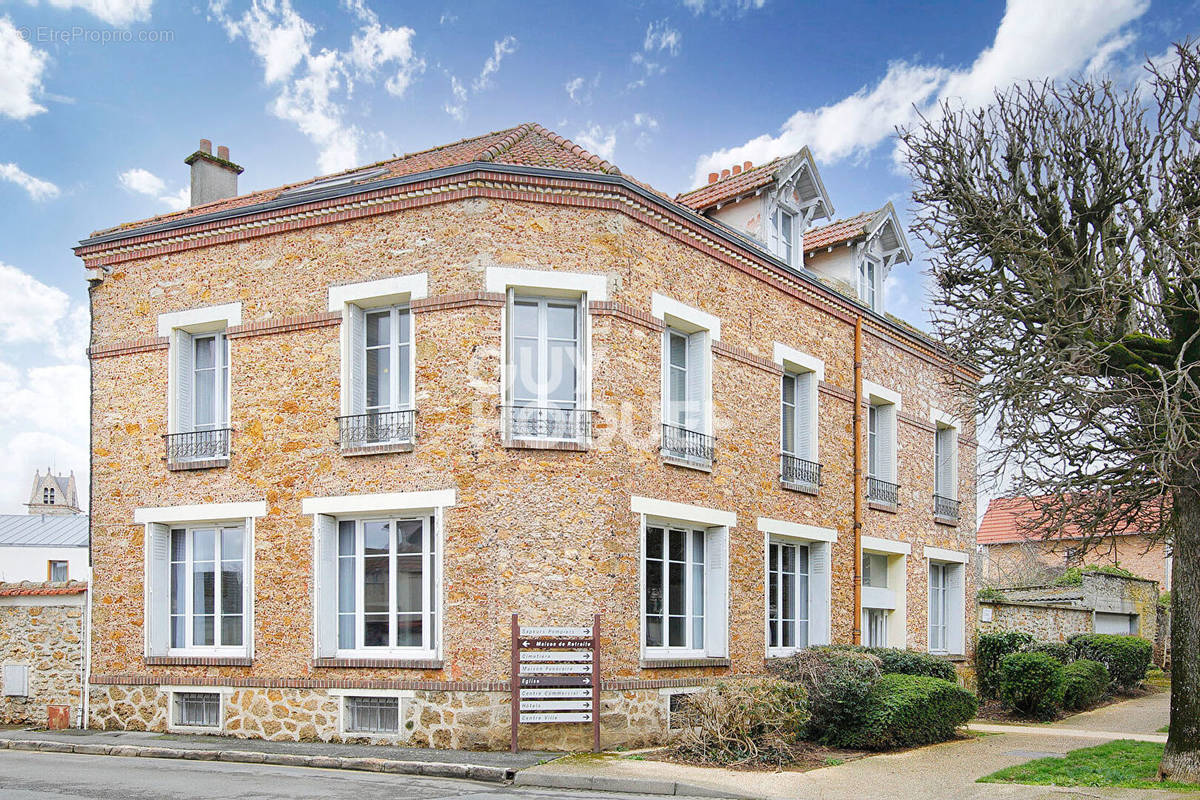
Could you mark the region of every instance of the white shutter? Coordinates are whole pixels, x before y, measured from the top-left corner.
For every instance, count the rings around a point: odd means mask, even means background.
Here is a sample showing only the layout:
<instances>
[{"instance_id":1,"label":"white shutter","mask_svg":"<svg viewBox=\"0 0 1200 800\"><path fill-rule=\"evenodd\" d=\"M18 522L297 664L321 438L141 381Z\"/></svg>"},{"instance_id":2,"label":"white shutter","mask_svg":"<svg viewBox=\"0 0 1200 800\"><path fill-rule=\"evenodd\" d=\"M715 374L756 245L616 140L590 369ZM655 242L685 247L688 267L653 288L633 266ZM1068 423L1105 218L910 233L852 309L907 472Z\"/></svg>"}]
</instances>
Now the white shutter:
<instances>
[{"instance_id":1,"label":"white shutter","mask_svg":"<svg viewBox=\"0 0 1200 800\"><path fill-rule=\"evenodd\" d=\"M166 655L170 642L170 526L160 523L149 523L146 527L146 605L144 623L147 655Z\"/></svg>"},{"instance_id":2,"label":"white shutter","mask_svg":"<svg viewBox=\"0 0 1200 800\"><path fill-rule=\"evenodd\" d=\"M8 664L3 667L2 680L3 685L2 696L28 697L28 664Z\"/></svg>"},{"instance_id":3,"label":"white shutter","mask_svg":"<svg viewBox=\"0 0 1200 800\"><path fill-rule=\"evenodd\" d=\"M708 379L707 374L708 332L703 331L691 334L688 338L687 379L688 384L687 391L688 400L687 407L687 426L690 430L707 434L707 421Z\"/></svg>"},{"instance_id":4,"label":"white shutter","mask_svg":"<svg viewBox=\"0 0 1200 800\"><path fill-rule=\"evenodd\" d=\"M796 419L795 423L796 435L796 455L803 460L815 461L813 444L815 440L813 434L814 416L813 409L815 374L811 372L805 372L796 375Z\"/></svg>"},{"instance_id":5,"label":"white shutter","mask_svg":"<svg viewBox=\"0 0 1200 800\"><path fill-rule=\"evenodd\" d=\"M964 588L964 577L965 567L961 564L947 564L945 570L946 590L946 646L949 653L954 654L964 654Z\"/></svg>"},{"instance_id":6,"label":"white shutter","mask_svg":"<svg viewBox=\"0 0 1200 800\"><path fill-rule=\"evenodd\" d=\"M174 429L170 433L184 433L193 431L193 375L194 357L192 337L189 333L176 329L172 335L172 348L175 365L175 385L172 390L174 394L173 401L175 409Z\"/></svg>"},{"instance_id":7,"label":"white shutter","mask_svg":"<svg viewBox=\"0 0 1200 800\"><path fill-rule=\"evenodd\" d=\"M893 403L878 406L877 417L877 437L879 445L878 464L879 478L890 483L896 483L896 455L897 445L896 432L897 428L896 407Z\"/></svg>"},{"instance_id":8,"label":"white shutter","mask_svg":"<svg viewBox=\"0 0 1200 800\"><path fill-rule=\"evenodd\" d=\"M348 394L347 415L364 413L366 392L365 381L365 314L362 308L349 302L345 307L345 320L347 324L346 345L346 356L349 366L346 390Z\"/></svg>"},{"instance_id":9,"label":"white shutter","mask_svg":"<svg viewBox=\"0 0 1200 800\"><path fill-rule=\"evenodd\" d=\"M245 519L243 531L243 642L248 656L253 657L254 653L254 607L255 593L254 570L254 517Z\"/></svg>"},{"instance_id":10,"label":"white shutter","mask_svg":"<svg viewBox=\"0 0 1200 800\"><path fill-rule=\"evenodd\" d=\"M728 533L726 528L711 528L706 531L705 540L705 652L708 657L725 657L728 652L728 612L727 593L728 571Z\"/></svg>"},{"instance_id":11,"label":"white shutter","mask_svg":"<svg viewBox=\"0 0 1200 800\"><path fill-rule=\"evenodd\" d=\"M936 480L937 484L936 493L941 496L953 499L956 495L956 482L954 472L954 430L949 428L937 430L936 439L937 456L938 460Z\"/></svg>"},{"instance_id":12,"label":"white shutter","mask_svg":"<svg viewBox=\"0 0 1200 800\"><path fill-rule=\"evenodd\" d=\"M810 645L831 644L830 574L831 543L826 542L812 542L809 546L809 629Z\"/></svg>"},{"instance_id":13,"label":"white shutter","mask_svg":"<svg viewBox=\"0 0 1200 800\"><path fill-rule=\"evenodd\" d=\"M336 654L338 638L337 599L337 570L338 522L333 516L319 514L315 516L314 569L314 590L316 596L314 625L317 657L331 657Z\"/></svg>"}]
</instances>

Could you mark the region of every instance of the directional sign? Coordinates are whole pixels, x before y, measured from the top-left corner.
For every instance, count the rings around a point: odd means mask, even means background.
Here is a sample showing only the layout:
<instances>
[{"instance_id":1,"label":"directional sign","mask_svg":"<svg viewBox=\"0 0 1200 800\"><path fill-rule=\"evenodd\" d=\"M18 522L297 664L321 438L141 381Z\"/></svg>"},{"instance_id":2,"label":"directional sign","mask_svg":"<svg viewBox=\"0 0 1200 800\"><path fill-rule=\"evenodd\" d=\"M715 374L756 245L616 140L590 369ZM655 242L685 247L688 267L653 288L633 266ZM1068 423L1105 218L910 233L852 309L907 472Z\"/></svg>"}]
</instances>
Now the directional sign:
<instances>
[{"instance_id":1,"label":"directional sign","mask_svg":"<svg viewBox=\"0 0 1200 800\"><path fill-rule=\"evenodd\" d=\"M521 663L518 675L561 674L589 674L593 671L591 665L581 664L565 664Z\"/></svg>"},{"instance_id":2,"label":"directional sign","mask_svg":"<svg viewBox=\"0 0 1200 800\"><path fill-rule=\"evenodd\" d=\"M591 662L593 659L591 651L574 651L570 652L548 651L526 651L520 653L520 661L525 662Z\"/></svg>"},{"instance_id":3,"label":"directional sign","mask_svg":"<svg viewBox=\"0 0 1200 800\"><path fill-rule=\"evenodd\" d=\"M593 646L592 639L569 639L537 637L521 638L519 646L523 649L531 648L554 649L579 649L590 650Z\"/></svg>"},{"instance_id":4,"label":"directional sign","mask_svg":"<svg viewBox=\"0 0 1200 800\"><path fill-rule=\"evenodd\" d=\"M591 675L572 675L564 676L534 675L532 676L520 676L519 681L520 687L590 687L592 683Z\"/></svg>"},{"instance_id":5,"label":"directional sign","mask_svg":"<svg viewBox=\"0 0 1200 800\"><path fill-rule=\"evenodd\" d=\"M519 637L555 637L578 638L590 638L592 634L592 627L557 627L535 626L519 626Z\"/></svg>"},{"instance_id":6,"label":"directional sign","mask_svg":"<svg viewBox=\"0 0 1200 800\"><path fill-rule=\"evenodd\" d=\"M520 701L520 712L530 711L534 712L541 711L590 711L592 706L591 700L546 700Z\"/></svg>"},{"instance_id":7,"label":"directional sign","mask_svg":"<svg viewBox=\"0 0 1200 800\"><path fill-rule=\"evenodd\" d=\"M592 698L592 688L582 687L580 688L520 688L520 700L535 699L578 698Z\"/></svg>"},{"instance_id":8,"label":"directional sign","mask_svg":"<svg viewBox=\"0 0 1200 800\"><path fill-rule=\"evenodd\" d=\"M528 723L584 723L592 721L592 712L576 713L551 713L521 713L521 722Z\"/></svg>"}]
</instances>

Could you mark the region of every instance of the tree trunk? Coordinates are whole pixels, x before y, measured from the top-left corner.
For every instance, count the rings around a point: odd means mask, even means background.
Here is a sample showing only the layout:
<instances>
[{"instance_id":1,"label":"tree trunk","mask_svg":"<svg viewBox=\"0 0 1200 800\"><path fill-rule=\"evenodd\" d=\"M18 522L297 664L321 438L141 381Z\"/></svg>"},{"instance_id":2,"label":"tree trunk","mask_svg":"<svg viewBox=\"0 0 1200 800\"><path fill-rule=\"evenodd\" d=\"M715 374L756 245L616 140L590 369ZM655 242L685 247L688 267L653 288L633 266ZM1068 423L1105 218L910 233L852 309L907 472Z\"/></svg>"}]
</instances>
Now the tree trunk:
<instances>
[{"instance_id":1,"label":"tree trunk","mask_svg":"<svg viewBox=\"0 0 1200 800\"><path fill-rule=\"evenodd\" d=\"M1196 610L1200 600L1200 488L1191 487L1175 492L1173 499L1174 533L1172 586L1171 593L1171 649L1172 653L1170 730L1159 773L1165 779L1195 783L1200 783L1200 613Z\"/></svg>"}]
</instances>

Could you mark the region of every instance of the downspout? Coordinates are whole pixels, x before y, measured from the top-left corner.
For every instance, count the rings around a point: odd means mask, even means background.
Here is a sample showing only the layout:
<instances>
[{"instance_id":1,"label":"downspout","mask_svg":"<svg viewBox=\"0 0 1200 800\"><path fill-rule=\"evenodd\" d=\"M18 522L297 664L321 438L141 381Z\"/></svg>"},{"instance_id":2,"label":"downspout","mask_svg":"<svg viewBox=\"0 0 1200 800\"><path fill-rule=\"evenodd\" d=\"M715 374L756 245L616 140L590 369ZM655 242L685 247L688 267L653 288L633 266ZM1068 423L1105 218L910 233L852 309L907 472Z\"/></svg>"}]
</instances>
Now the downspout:
<instances>
[{"instance_id":1,"label":"downspout","mask_svg":"<svg viewBox=\"0 0 1200 800\"><path fill-rule=\"evenodd\" d=\"M853 374L854 378L853 439L853 547L854 551L853 572L853 601L852 644L861 645L862 635L861 625L862 619L862 523L864 479L863 475L862 428L863 388L862 369L862 315L855 317Z\"/></svg>"},{"instance_id":2,"label":"downspout","mask_svg":"<svg viewBox=\"0 0 1200 800\"><path fill-rule=\"evenodd\" d=\"M82 627L83 637L83 660L81 674L81 695L79 729L87 729L89 717L89 687L91 666L92 622L92 607L94 576L92 527L94 507L94 470L93 433L92 429L94 397L94 365L90 356L90 349L94 332L93 312L94 308L94 284L89 280L88 285L89 325L89 351L87 355L89 371L88 438L88 465L89 469L88 494L88 566L87 585L85 590Z\"/></svg>"}]
</instances>

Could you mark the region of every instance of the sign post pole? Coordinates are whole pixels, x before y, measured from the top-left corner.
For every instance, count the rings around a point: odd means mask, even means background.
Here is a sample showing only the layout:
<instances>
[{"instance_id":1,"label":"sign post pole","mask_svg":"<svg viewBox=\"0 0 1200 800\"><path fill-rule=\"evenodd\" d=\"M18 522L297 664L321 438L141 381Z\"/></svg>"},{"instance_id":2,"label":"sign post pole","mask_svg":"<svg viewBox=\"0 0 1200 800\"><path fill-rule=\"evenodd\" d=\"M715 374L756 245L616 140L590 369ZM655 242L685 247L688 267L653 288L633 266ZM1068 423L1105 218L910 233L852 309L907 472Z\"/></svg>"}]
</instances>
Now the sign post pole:
<instances>
[{"instance_id":1,"label":"sign post pole","mask_svg":"<svg viewBox=\"0 0 1200 800\"><path fill-rule=\"evenodd\" d=\"M593 752L600 753L600 691L601 687L600 666L600 645L599 641L600 619L600 613L594 615L592 630L592 649L593 653L592 668L592 717L593 739Z\"/></svg>"},{"instance_id":2,"label":"sign post pole","mask_svg":"<svg viewBox=\"0 0 1200 800\"><path fill-rule=\"evenodd\" d=\"M510 675L511 731L511 752L518 753L518 732L520 708L520 689L521 681L520 676L519 645L520 633L517 613L513 613L511 620L511 671Z\"/></svg>"}]
</instances>

